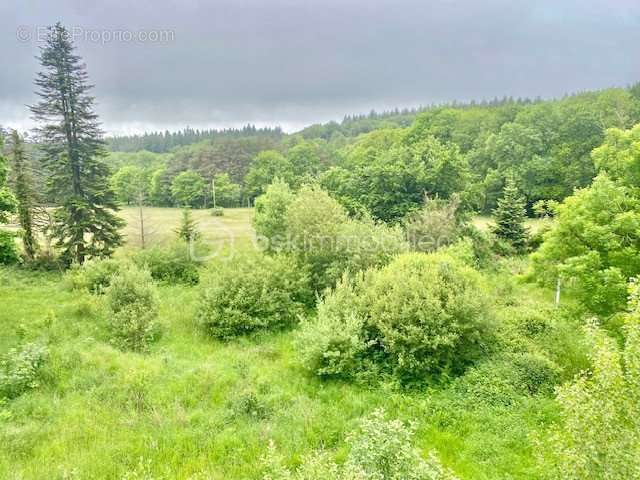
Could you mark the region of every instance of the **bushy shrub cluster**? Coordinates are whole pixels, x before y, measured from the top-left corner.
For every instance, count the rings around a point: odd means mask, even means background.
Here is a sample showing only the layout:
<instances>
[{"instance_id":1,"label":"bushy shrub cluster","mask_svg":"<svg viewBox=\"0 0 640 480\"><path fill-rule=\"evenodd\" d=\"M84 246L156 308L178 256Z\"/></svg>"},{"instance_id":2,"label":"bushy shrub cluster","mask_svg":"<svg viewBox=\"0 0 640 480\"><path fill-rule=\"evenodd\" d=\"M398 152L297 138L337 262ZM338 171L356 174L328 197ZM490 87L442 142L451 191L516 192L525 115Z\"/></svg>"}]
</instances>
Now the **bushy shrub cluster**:
<instances>
[{"instance_id":1,"label":"bushy shrub cluster","mask_svg":"<svg viewBox=\"0 0 640 480\"><path fill-rule=\"evenodd\" d=\"M113 259L96 259L86 261L83 265L74 264L67 273L68 280L71 287L78 290L85 290L95 294L102 294L110 284L113 275L119 272L121 268L121 264L117 261Z\"/></svg>"},{"instance_id":2,"label":"bushy shrub cluster","mask_svg":"<svg viewBox=\"0 0 640 480\"><path fill-rule=\"evenodd\" d=\"M3 230L0 230L0 265L9 265L18 263L20 260L20 258L15 240L15 234L11 232Z\"/></svg>"},{"instance_id":3,"label":"bushy shrub cluster","mask_svg":"<svg viewBox=\"0 0 640 480\"><path fill-rule=\"evenodd\" d=\"M212 217L213 216L216 217L220 217L224 216L224 208L222 207L213 207L210 212Z\"/></svg>"},{"instance_id":4,"label":"bushy shrub cluster","mask_svg":"<svg viewBox=\"0 0 640 480\"><path fill-rule=\"evenodd\" d=\"M448 200L426 197L422 209L410 213L405 220L404 225L407 238L413 250L425 252L432 252L440 248L456 242L460 237L465 218L460 209L460 198L454 195Z\"/></svg>"},{"instance_id":5,"label":"bushy shrub cluster","mask_svg":"<svg viewBox=\"0 0 640 480\"><path fill-rule=\"evenodd\" d=\"M140 267L148 269L153 279L158 281L170 283L180 283L190 285L194 285L198 283L200 278L199 268L199 262L190 255L189 248L183 244L174 244L166 248L155 247L139 251L133 257L134 263Z\"/></svg>"},{"instance_id":6,"label":"bushy shrub cluster","mask_svg":"<svg viewBox=\"0 0 640 480\"><path fill-rule=\"evenodd\" d=\"M454 473L442 466L437 456L431 452L425 460L411 443L415 427L406 425L398 420L386 420L384 411L379 409L361 421L359 429L349 435L347 439L350 449L348 456L344 464L339 465L333 462L327 452L318 452L305 458L301 465L293 472L284 467L272 444L265 460L265 469L262 480L283 480L287 479L310 480L456 480Z\"/></svg>"},{"instance_id":7,"label":"bushy shrub cluster","mask_svg":"<svg viewBox=\"0 0 640 480\"><path fill-rule=\"evenodd\" d=\"M5 398L11 399L16 397L29 390L39 386L38 378L42 367L48 354L48 350L46 346L33 343L29 343L20 348L13 348L0 358L0 399Z\"/></svg>"},{"instance_id":8,"label":"bushy shrub cluster","mask_svg":"<svg viewBox=\"0 0 640 480\"><path fill-rule=\"evenodd\" d=\"M589 368L586 345L582 340L580 312L568 306L559 308L549 303L537 301L532 298L528 285L505 280L504 274L486 277L486 287L491 290L494 303L499 306L495 311L495 327L487 357L466 371L465 375L455 380L452 393L456 394L465 408L486 407L508 407L526 401L531 397L551 397L555 387L571 379L579 372Z\"/></svg>"},{"instance_id":9,"label":"bushy shrub cluster","mask_svg":"<svg viewBox=\"0 0 640 480\"><path fill-rule=\"evenodd\" d=\"M321 376L350 376L359 374L364 369L378 368L392 374L402 382L424 381L430 375L445 372L456 373L480 353L489 327L488 312L477 272L448 255L440 254L409 253L400 256L386 267L370 270L354 281L344 280L319 303L317 317L304 322L298 341L301 358L308 369Z\"/></svg>"},{"instance_id":10,"label":"bushy shrub cluster","mask_svg":"<svg viewBox=\"0 0 640 480\"><path fill-rule=\"evenodd\" d=\"M258 237L258 241L262 244L263 249L268 252L277 252L286 250L287 230L286 223L287 211L294 198L294 194L292 193L288 184L282 180L276 178L272 184L268 186L265 194L257 198L255 202L255 211L252 223Z\"/></svg>"},{"instance_id":11,"label":"bushy shrub cluster","mask_svg":"<svg viewBox=\"0 0 640 480\"><path fill-rule=\"evenodd\" d=\"M368 268L385 265L396 255L408 249L401 230L365 217L358 219L348 218L345 210L339 203L318 187L308 186L301 189L287 210L286 225L291 252L303 263L309 266L315 288L320 291L335 284L345 272L355 273Z\"/></svg>"},{"instance_id":12,"label":"bushy shrub cluster","mask_svg":"<svg viewBox=\"0 0 640 480\"><path fill-rule=\"evenodd\" d=\"M117 274L112 277L110 285L106 292L106 299L108 314L108 321L113 343L124 349L138 351L146 351L151 343L157 338L159 331L156 321L159 301L155 285L149 271L141 269L134 265L127 265Z\"/></svg>"},{"instance_id":13,"label":"bushy shrub cluster","mask_svg":"<svg viewBox=\"0 0 640 480\"><path fill-rule=\"evenodd\" d=\"M307 275L304 269L293 263L291 259L280 255L270 256L258 253L252 254L247 253L236 257L229 261L220 262L213 270L202 290L197 312L197 321L205 328L208 333L217 338L226 339L260 330L271 330L285 327L295 323L311 299Z\"/></svg>"},{"instance_id":14,"label":"bushy shrub cluster","mask_svg":"<svg viewBox=\"0 0 640 480\"><path fill-rule=\"evenodd\" d=\"M388 263L393 256L408 249L400 228L390 227L381 222L377 222L366 216L358 219L349 218L344 208L323 190L316 186L305 186L295 195L290 192L288 186L280 182L270 186L266 193L256 201L256 211L254 223L258 237L267 252L285 252L294 256L298 262L309 267L313 288L319 292L334 285L345 272L355 272Z\"/></svg>"},{"instance_id":15,"label":"bushy shrub cluster","mask_svg":"<svg viewBox=\"0 0 640 480\"><path fill-rule=\"evenodd\" d=\"M562 413L562 421L554 427L546 442L548 457L541 455L541 459L547 468L552 467L550 478L560 478L574 480L589 478L616 479L637 478L640 470L640 313L634 305L625 327L625 341L622 349L593 321L586 326L586 332L593 349L592 357L593 369L577 377L574 382L559 388L557 397Z\"/></svg>"},{"instance_id":16,"label":"bushy shrub cluster","mask_svg":"<svg viewBox=\"0 0 640 480\"><path fill-rule=\"evenodd\" d=\"M528 396L551 394L560 377L560 369L556 364L541 354L525 353L501 354L470 369L460 378L455 387L463 396L468 403L475 405L508 406L515 404L521 399Z\"/></svg>"}]
</instances>

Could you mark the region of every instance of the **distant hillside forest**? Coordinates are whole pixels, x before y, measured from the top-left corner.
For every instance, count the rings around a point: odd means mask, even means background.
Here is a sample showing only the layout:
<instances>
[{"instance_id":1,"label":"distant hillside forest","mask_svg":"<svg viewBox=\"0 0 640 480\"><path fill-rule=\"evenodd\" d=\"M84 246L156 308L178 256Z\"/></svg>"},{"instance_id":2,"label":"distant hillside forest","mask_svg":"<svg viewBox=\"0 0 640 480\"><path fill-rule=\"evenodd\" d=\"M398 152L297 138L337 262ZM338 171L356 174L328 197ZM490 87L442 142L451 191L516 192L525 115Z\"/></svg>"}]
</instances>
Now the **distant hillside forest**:
<instances>
[{"instance_id":1,"label":"distant hillside forest","mask_svg":"<svg viewBox=\"0 0 640 480\"><path fill-rule=\"evenodd\" d=\"M344 117L343 121L312 125L294 134L286 134L278 128L259 128L249 125L241 129L223 130L196 130L188 128L180 132L148 133L140 136L107 138L113 186L121 202L127 204L142 202L147 205L205 207L212 206L214 186L217 205L225 207L250 205L277 176L295 189L305 183L318 182L352 213L370 215L377 219L394 222L421 206L425 196L447 198L456 193L468 210L485 213L493 210L508 178L513 178L527 201L529 214L533 214L533 204L561 201L577 188L589 185L597 171L590 152L602 143L608 128L627 129L640 122L640 88L638 84L629 88L617 88L581 93L554 100L498 99L488 102L443 105Z\"/></svg>"}]
</instances>

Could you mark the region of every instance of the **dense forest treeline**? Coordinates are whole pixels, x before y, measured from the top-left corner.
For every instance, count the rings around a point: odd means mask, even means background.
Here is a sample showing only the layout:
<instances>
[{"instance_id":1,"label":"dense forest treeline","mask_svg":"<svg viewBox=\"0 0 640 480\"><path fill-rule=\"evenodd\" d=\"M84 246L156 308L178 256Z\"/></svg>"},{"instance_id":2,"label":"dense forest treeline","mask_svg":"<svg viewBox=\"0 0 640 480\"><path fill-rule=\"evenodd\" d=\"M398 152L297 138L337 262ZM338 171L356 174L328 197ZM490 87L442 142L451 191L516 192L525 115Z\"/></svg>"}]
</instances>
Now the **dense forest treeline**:
<instances>
[{"instance_id":1,"label":"dense forest treeline","mask_svg":"<svg viewBox=\"0 0 640 480\"><path fill-rule=\"evenodd\" d=\"M342 121L310 126L295 134L285 134L278 129L259 129L249 126L239 130L203 131L188 129L175 133L157 133L108 139L107 145L112 149L108 159L115 173L116 185L118 177L143 176L145 203L160 206L206 207L212 199L212 183L218 175L223 206L248 205L278 176L295 188L311 181L319 182L351 212L368 212L378 219L395 221L420 206L424 195L447 198L454 193L459 193L466 208L485 213L495 208L507 178L513 177L526 198L529 215L537 202L561 201L577 188L587 186L597 172L590 152L603 142L607 128L628 129L640 121L640 86L580 93L555 100L501 99L488 102L456 104L347 116ZM180 182L173 189L176 178L186 172L199 190L180 195ZM119 192L120 201L130 202L130 194Z\"/></svg>"},{"instance_id":2,"label":"dense forest treeline","mask_svg":"<svg viewBox=\"0 0 640 480\"><path fill-rule=\"evenodd\" d=\"M528 104L540 102L542 99L514 99L509 96L501 99L495 98L489 101L454 102L402 109L397 108L386 111L379 112L372 110L367 114L359 114L345 115L341 122L332 121L322 124L313 124L301 130L299 134L308 139L319 138L330 140L338 135L352 137L381 128L396 127L407 127L413 122L418 114L428 110L443 108L453 108L460 109L478 107L492 107L507 103ZM280 127L268 128L257 128L250 123L240 129L195 129L188 127L180 131L171 132L171 130L148 132L142 134L111 136L106 138L107 147L112 151L130 152L144 150L159 153L165 153L176 147L188 145L206 140L228 137L259 136L269 136L278 137L284 135Z\"/></svg>"},{"instance_id":3,"label":"dense forest treeline","mask_svg":"<svg viewBox=\"0 0 640 480\"><path fill-rule=\"evenodd\" d=\"M121 136L114 136L106 138L106 144L111 151L133 152L143 150L158 153L165 153L177 147L189 145L206 140L225 138L249 137L256 136L261 137L280 138L283 134L281 127L268 128L258 128L254 125L249 124L239 129L207 129L201 130L187 127L180 131L174 132L167 131L145 133L141 135Z\"/></svg>"}]
</instances>

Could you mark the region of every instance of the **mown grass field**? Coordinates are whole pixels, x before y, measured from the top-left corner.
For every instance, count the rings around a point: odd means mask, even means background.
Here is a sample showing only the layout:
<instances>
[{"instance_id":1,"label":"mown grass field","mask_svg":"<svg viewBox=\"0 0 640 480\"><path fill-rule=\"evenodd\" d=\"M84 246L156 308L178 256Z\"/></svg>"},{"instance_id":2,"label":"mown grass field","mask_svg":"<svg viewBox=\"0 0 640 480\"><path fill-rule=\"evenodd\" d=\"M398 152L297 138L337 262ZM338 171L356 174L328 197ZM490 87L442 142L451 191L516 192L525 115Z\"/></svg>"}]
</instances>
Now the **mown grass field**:
<instances>
[{"instance_id":1,"label":"mown grass field","mask_svg":"<svg viewBox=\"0 0 640 480\"><path fill-rule=\"evenodd\" d=\"M541 228L546 225L550 223L551 221L547 219L527 218L525 225L531 233L535 233ZM474 217L472 223L478 228L482 230L487 230L492 226L493 220L490 216L484 215L479 215Z\"/></svg>"},{"instance_id":2,"label":"mown grass field","mask_svg":"<svg viewBox=\"0 0 640 480\"><path fill-rule=\"evenodd\" d=\"M247 208L230 208L224 210L224 215L220 217L210 216L210 210L196 209L192 211L193 218L197 221L204 241L215 244L219 242L228 243L235 243L242 248L253 243L254 233L251 223L253 209ZM144 207L142 216L144 221L146 242L148 245L163 244L175 238L175 230L179 227L182 214L182 210L175 208ZM128 223L124 230L128 247L139 248L141 243L140 236L140 213L137 207L123 207L120 212L120 216ZM492 221L490 216L476 216L473 220L473 224L484 231L490 228ZM526 224L533 234L548 221L546 220L534 219L527 219Z\"/></svg>"},{"instance_id":3,"label":"mown grass field","mask_svg":"<svg viewBox=\"0 0 640 480\"><path fill-rule=\"evenodd\" d=\"M203 242L215 245L222 243L227 244L233 243L240 247L245 247L253 243L254 232L251 226L251 221L253 209L247 208L224 209L224 215L216 218L210 214L210 210L196 209L191 211L193 217L198 223L198 227L201 233ZM145 239L146 245L162 245L175 239L176 235L175 230L179 227L183 210L176 208L144 207L142 215L144 223ZM123 207L119 213L127 224L123 232L126 238L127 247L139 248L141 244L140 231L140 210L135 207Z\"/></svg>"},{"instance_id":4,"label":"mown grass field","mask_svg":"<svg viewBox=\"0 0 640 480\"><path fill-rule=\"evenodd\" d=\"M253 208L226 208L222 217L213 217L208 209L195 209L191 211L193 217L197 222L204 243L214 247L222 245L233 245L243 249L254 245L254 231L251 225L251 220L253 213ZM176 237L175 231L179 227L182 215L182 210L178 208L144 207L142 211L142 217L145 235L145 242L146 246L164 245L173 241ZM136 207L123 206L118 214L127 222L123 232L125 239L125 250L141 248L140 210ZM479 215L473 218L473 225L482 230L488 230L493 222L490 216ZM549 221L547 220L533 219L526 220L526 225L533 234ZM8 230L17 230L14 225Z\"/></svg>"},{"instance_id":5,"label":"mown grass field","mask_svg":"<svg viewBox=\"0 0 640 480\"><path fill-rule=\"evenodd\" d=\"M536 397L511 406L467 405L447 385L407 391L392 385L363 386L339 381L323 382L302 369L296 357L294 332L267 334L222 343L207 337L193 320L200 287L160 285L162 338L145 354L122 352L109 344L101 297L68 289L63 274L27 272L8 268L0 270L0 348L3 353L15 345L31 342L47 343L50 352L40 387L0 406L0 479L259 479L262 459L271 440L291 466L316 449L329 449L339 461L345 455L345 435L355 427L359 418L382 406L391 417L417 422L416 446L425 454L432 449L463 479L523 479L540 478L532 436L543 431L558 413L551 397ZM504 265L489 281L500 300L493 308L497 319L510 317L515 307L534 309L551 307L552 293L511 279L526 266L519 260ZM222 218L209 217L207 211L194 212L205 235L225 242L224 229L232 231L240 252L251 245L250 210L227 210ZM146 208L157 242L168 240L179 221L180 210ZM133 226L128 225L129 248L135 248ZM131 219L137 211L125 208L123 216Z\"/></svg>"}]
</instances>

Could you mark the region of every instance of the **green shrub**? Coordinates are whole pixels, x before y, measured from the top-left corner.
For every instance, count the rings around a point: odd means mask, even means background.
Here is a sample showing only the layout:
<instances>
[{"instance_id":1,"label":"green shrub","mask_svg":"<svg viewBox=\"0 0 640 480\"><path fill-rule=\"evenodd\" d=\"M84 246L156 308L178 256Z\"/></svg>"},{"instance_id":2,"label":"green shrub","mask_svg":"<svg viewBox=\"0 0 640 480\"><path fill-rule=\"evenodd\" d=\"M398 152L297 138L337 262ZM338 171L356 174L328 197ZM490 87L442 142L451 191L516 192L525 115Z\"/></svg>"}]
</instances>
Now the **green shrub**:
<instances>
[{"instance_id":1,"label":"green shrub","mask_svg":"<svg viewBox=\"0 0 640 480\"><path fill-rule=\"evenodd\" d=\"M505 240L494 236L491 246L492 251L497 255L501 257L510 257L515 256L518 252L513 246L512 244Z\"/></svg>"},{"instance_id":2,"label":"green shrub","mask_svg":"<svg viewBox=\"0 0 640 480\"><path fill-rule=\"evenodd\" d=\"M210 212L212 216L217 217L225 216L224 215L224 208L222 207L213 207Z\"/></svg>"},{"instance_id":3,"label":"green shrub","mask_svg":"<svg viewBox=\"0 0 640 480\"><path fill-rule=\"evenodd\" d=\"M365 319L352 310L357 302L357 294L353 284L346 276L338 284L330 296L318 304L318 319L304 319L296 337L297 349L299 353L301 362L318 375L324 377L338 377L347 378L353 375L363 364L367 350L367 344L364 337Z\"/></svg>"},{"instance_id":4,"label":"green shrub","mask_svg":"<svg viewBox=\"0 0 640 480\"><path fill-rule=\"evenodd\" d=\"M11 232L3 230L0 230L0 264L9 265L19 263L20 258L15 240L15 234Z\"/></svg>"},{"instance_id":5,"label":"green shrub","mask_svg":"<svg viewBox=\"0 0 640 480\"><path fill-rule=\"evenodd\" d=\"M551 229L551 223L546 223L538 228L535 232L531 233L528 239L527 244L527 250L531 252L537 251L540 247L544 241L545 236Z\"/></svg>"},{"instance_id":6,"label":"green shrub","mask_svg":"<svg viewBox=\"0 0 640 480\"><path fill-rule=\"evenodd\" d=\"M560 368L551 361L542 355L529 353L519 353L515 354L501 354L472 368L458 381L456 388L463 393L466 401L473 405L484 404L495 406L509 406L516 403L525 397L537 395L550 395L560 379Z\"/></svg>"},{"instance_id":7,"label":"green shrub","mask_svg":"<svg viewBox=\"0 0 640 480\"><path fill-rule=\"evenodd\" d=\"M266 252L276 252L280 251L285 247L287 238L286 216L289 206L293 200L294 196L290 190L289 185L280 179L276 178L272 184L268 186L265 193L256 199L254 215L252 223L259 241Z\"/></svg>"},{"instance_id":8,"label":"green shrub","mask_svg":"<svg viewBox=\"0 0 640 480\"><path fill-rule=\"evenodd\" d=\"M574 480L585 479L626 479L637 478L640 470L640 314L632 298L631 312L625 326L625 339L623 348L619 348L614 340L601 330L595 321L590 322L585 329L592 348L593 369L580 375L571 383L558 389L557 400L561 408L561 419L544 441L547 448L538 450L549 455L540 454L541 459L551 478L558 478Z\"/></svg>"},{"instance_id":9,"label":"green shrub","mask_svg":"<svg viewBox=\"0 0 640 480\"><path fill-rule=\"evenodd\" d=\"M553 323L551 320L554 316L554 312L549 308L546 309L537 307L535 308L520 307L517 312L511 312L514 313L510 320L515 326L519 333L530 338L535 338L540 336L547 332L553 327Z\"/></svg>"},{"instance_id":10,"label":"green shrub","mask_svg":"<svg viewBox=\"0 0 640 480\"><path fill-rule=\"evenodd\" d=\"M155 322L158 314L158 295L150 273L133 265L129 265L123 268L121 272L112 277L111 284L106 292L106 300L109 319L109 326L114 344L124 349L138 351L145 351L158 335L158 328Z\"/></svg>"},{"instance_id":11,"label":"green shrub","mask_svg":"<svg viewBox=\"0 0 640 480\"><path fill-rule=\"evenodd\" d=\"M317 318L304 324L300 336L300 354L307 368L320 375L354 375L349 370L353 364L358 369L367 369L374 365L391 373L402 382L424 381L428 376L444 372L457 373L481 352L489 324L486 303L479 285L479 273L446 255L440 254L411 253L402 255L381 270L369 270L353 284L342 282L319 304ZM341 345L343 349L336 353L336 345ZM358 357L364 357L367 361L354 361ZM344 332L340 334L328 333L336 330Z\"/></svg>"},{"instance_id":12,"label":"green shrub","mask_svg":"<svg viewBox=\"0 0 640 480\"><path fill-rule=\"evenodd\" d=\"M405 232L408 240L414 251L431 252L456 242L460 237L464 219L459 209L461 201L456 195L451 198L447 200L436 198L425 197L424 205L421 209L408 215L404 223Z\"/></svg>"},{"instance_id":13,"label":"green shrub","mask_svg":"<svg viewBox=\"0 0 640 480\"><path fill-rule=\"evenodd\" d=\"M507 307L501 310L493 344L493 349L497 353L496 360L506 355L543 357L555 366L556 384L573 379L574 375L589 367L587 348L583 339L580 313L570 308L560 308L550 305L536 303L530 304L507 301ZM512 368L515 361L510 361Z\"/></svg>"},{"instance_id":14,"label":"green shrub","mask_svg":"<svg viewBox=\"0 0 640 480\"><path fill-rule=\"evenodd\" d=\"M215 338L226 339L260 330L270 330L286 327L296 322L306 303L310 302L308 279L306 272L286 256L268 256L256 253L243 255L218 264L202 291L197 313L198 322Z\"/></svg>"},{"instance_id":15,"label":"green shrub","mask_svg":"<svg viewBox=\"0 0 640 480\"><path fill-rule=\"evenodd\" d=\"M72 288L78 290L85 290L95 294L102 294L109 285L114 274L118 273L121 268L121 264L117 261L113 259L96 259L86 261L83 265L74 264L68 272L67 277Z\"/></svg>"},{"instance_id":16,"label":"green shrub","mask_svg":"<svg viewBox=\"0 0 640 480\"><path fill-rule=\"evenodd\" d=\"M407 254L400 257L387 267L369 275L361 296L362 305L367 315L368 325L375 333L375 339L383 349L387 362L397 376L404 378L420 378L427 374L443 371L458 372L477 352L487 325L487 311L480 286L478 274L472 269L445 255Z\"/></svg>"},{"instance_id":17,"label":"green shrub","mask_svg":"<svg viewBox=\"0 0 640 480\"><path fill-rule=\"evenodd\" d=\"M640 201L633 190L609 179L605 174L599 174L589 188L578 190L558 207L556 219L550 231L545 234L542 246L531 256L532 278L554 288L559 277L562 281L563 291L569 292L587 308L604 317L625 309L627 281L640 271Z\"/></svg>"},{"instance_id":18,"label":"green shrub","mask_svg":"<svg viewBox=\"0 0 640 480\"><path fill-rule=\"evenodd\" d=\"M483 268L491 267L495 265L496 255L493 248L494 238L490 233L484 232L471 224L467 224L461 228L461 237L470 241L477 266Z\"/></svg>"},{"instance_id":19,"label":"green shrub","mask_svg":"<svg viewBox=\"0 0 640 480\"><path fill-rule=\"evenodd\" d=\"M257 420L262 420L268 418L270 414L270 408L264 401L259 393L252 389L247 389L233 395L233 400L228 403L233 417L244 417Z\"/></svg>"},{"instance_id":20,"label":"green shrub","mask_svg":"<svg viewBox=\"0 0 640 480\"><path fill-rule=\"evenodd\" d=\"M332 286L346 273L356 273L375 267L380 267L386 265L398 254L405 252L409 249L407 242L404 240L402 230L398 227L391 227L381 222L377 222L369 217L365 217L358 219L349 219L339 225L335 239L333 257L328 264L325 271L325 276L328 286Z\"/></svg>"},{"instance_id":21,"label":"green shrub","mask_svg":"<svg viewBox=\"0 0 640 480\"><path fill-rule=\"evenodd\" d=\"M304 186L295 197L287 209L286 218L286 233L290 248L302 264L309 265L312 283L317 292L331 286L340 276L333 278L335 273L327 273L330 269L335 272L336 268L331 266L339 255L337 244L342 225L346 223L348 218L345 209L323 190L316 186Z\"/></svg>"},{"instance_id":22,"label":"green shrub","mask_svg":"<svg viewBox=\"0 0 640 480\"><path fill-rule=\"evenodd\" d=\"M34 258L24 262L24 266L33 271L55 271L60 272L64 271L66 267L61 257L56 256L50 251L40 251Z\"/></svg>"},{"instance_id":23,"label":"green shrub","mask_svg":"<svg viewBox=\"0 0 640 480\"><path fill-rule=\"evenodd\" d=\"M167 248L155 247L139 251L133 257L134 263L140 267L145 268L149 270L153 279L159 281L170 283L180 283L190 285L194 285L198 283L200 279L199 268L198 270L199 263L191 256L188 248L183 244L173 244Z\"/></svg>"},{"instance_id":24,"label":"green shrub","mask_svg":"<svg viewBox=\"0 0 640 480\"><path fill-rule=\"evenodd\" d=\"M357 219L349 218L344 208L323 190L316 186L304 186L296 195L292 194L287 184L277 180L268 189L266 194L258 198L253 222L260 244L267 253L284 252L293 254L299 263L309 268L312 286L317 293L335 285L345 272L355 273L373 267L385 265L397 254L409 250L400 227L391 227L368 216Z\"/></svg>"},{"instance_id":25,"label":"green shrub","mask_svg":"<svg viewBox=\"0 0 640 480\"><path fill-rule=\"evenodd\" d=\"M468 266L476 266L477 263L472 241L468 238L464 238L459 240L456 242L440 249L438 253L447 255Z\"/></svg>"},{"instance_id":26,"label":"green shrub","mask_svg":"<svg viewBox=\"0 0 640 480\"><path fill-rule=\"evenodd\" d=\"M0 399L5 398L14 398L29 390L33 389L39 386L38 378L42 367L48 354L47 346L31 343L24 345L21 349L13 348L0 358Z\"/></svg>"},{"instance_id":27,"label":"green shrub","mask_svg":"<svg viewBox=\"0 0 640 480\"><path fill-rule=\"evenodd\" d=\"M455 475L441 466L435 454L430 454L427 460L423 459L418 450L413 447L411 442L416 428L412 425L406 425L398 420L386 421L384 410L378 409L361 421L359 430L350 434L347 439L350 449L349 456L346 463L347 470L364 472L364 478L376 478L394 480L455 480Z\"/></svg>"},{"instance_id":28,"label":"green shrub","mask_svg":"<svg viewBox=\"0 0 640 480\"><path fill-rule=\"evenodd\" d=\"M390 227L367 216L357 219L348 218L343 207L319 187L303 187L289 206L286 217L287 237L292 251L301 262L310 268L314 288L320 292L329 287L333 287L345 272L355 273L373 267L386 265L396 255L409 249L400 227Z\"/></svg>"},{"instance_id":29,"label":"green shrub","mask_svg":"<svg viewBox=\"0 0 640 480\"><path fill-rule=\"evenodd\" d=\"M342 466L332 462L327 452L317 452L305 458L300 466L293 473L284 467L272 443L265 461L265 470L262 480L283 480L287 479L306 480L454 480L458 479L451 471L443 467L436 455L431 452L426 460L412 444L415 428L411 425L407 426L398 420L386 421L384 411L380 409L361 420L359 429L349 434L347 439L350 449L347 459Z\"/></svg>"},{"instance_id":30,"label":"green shrub","mask_svg":"<svg viewBox=\"0 0 640 480\"><path fill-rule=\"evenodd\" d=\"M555 386L560 380L560 368L553 362L543 355L528 353L510 355L506 360L513 369L514 374L512 378L513 383L516 388L527 395L535 395L540 394L547 395L552 393Z\"/></svg>"}]
</instances>

